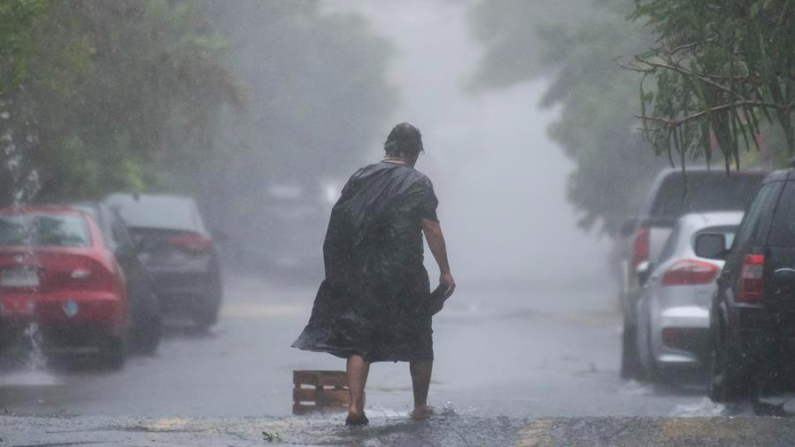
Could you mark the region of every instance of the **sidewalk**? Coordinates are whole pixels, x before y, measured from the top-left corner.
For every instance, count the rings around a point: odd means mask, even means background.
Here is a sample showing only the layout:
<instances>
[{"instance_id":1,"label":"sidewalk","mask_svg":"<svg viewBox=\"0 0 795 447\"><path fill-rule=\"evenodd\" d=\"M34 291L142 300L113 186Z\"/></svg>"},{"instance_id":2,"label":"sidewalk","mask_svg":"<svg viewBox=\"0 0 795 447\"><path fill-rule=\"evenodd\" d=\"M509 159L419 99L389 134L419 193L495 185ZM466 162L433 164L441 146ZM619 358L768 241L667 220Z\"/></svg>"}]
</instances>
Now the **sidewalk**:
<instances>
[{"instance_id":1,"label":"sidewalk","mask_svg":"<svg viewBox=\"0 0 795 447\"><path fill-rule=\"evenodd\" d=\"M532 420L506 417L484 418L450 413L438 415L426 422L414 422L405 417L373 417L370 427L350 429L342 425L342 417L268 419L246 418L238 419L136 418L0 416L0 446L51 447L81 445L104 446L264 446L356 446L367 447L470 446L569 447L620 446L624 447L735 446L795 446L795 419L743 417L731 418L557 418Z\"/></svg>"}]
</instances>

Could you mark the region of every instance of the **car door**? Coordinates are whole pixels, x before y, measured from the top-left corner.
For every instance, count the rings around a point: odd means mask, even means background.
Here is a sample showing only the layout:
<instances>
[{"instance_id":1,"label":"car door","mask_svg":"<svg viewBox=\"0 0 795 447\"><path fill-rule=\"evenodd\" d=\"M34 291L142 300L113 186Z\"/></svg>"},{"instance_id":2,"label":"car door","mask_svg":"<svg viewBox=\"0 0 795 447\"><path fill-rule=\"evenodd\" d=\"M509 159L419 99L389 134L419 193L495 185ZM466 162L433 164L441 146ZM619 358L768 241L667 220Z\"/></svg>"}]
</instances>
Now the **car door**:
<instances>
[{"instance_id":1,"label":"car door","mask_svg":"<svg viewBox=\"0 0 795 447\"><path fill-rule=\"evenodd\" d=\"M657 298L659 294L661 285L661 278L673 260L682 231L681 222L672 230L661 251L660 256L649 279L643 289L637 308L638 333L637 331L638 351L642 365L648 369L651 364L651 359L654 354L651 350L653 333L653 313L657 312L658 305Z\"/></svg>"},{"instance_id":2,"label":"car door","mask_svg":"<svg viewBox=\"0 0 795 447\"><path fill-rule=\"evenodd\" d=\"M120 217L114 212L102 206L101 211L103 218L107 223L109 235L113 246L113 250L118 262L122 269L127 280L129 297L132 310L137 316L142 312L147 313L156 312L150 278L137 256L137 248Z\"/></svg>"},{"instance_id":3,"label":"car door","mask_svg":"<svg viewBox=\"0 0 795 447\"><path fill-rule=\"evenodd\" d=\"M764 275L765 281L763 297L765 306L773 306L783 308L795 308L795 182L786 182L776 207L766 242Z\"/></svg>"}]
</instances>

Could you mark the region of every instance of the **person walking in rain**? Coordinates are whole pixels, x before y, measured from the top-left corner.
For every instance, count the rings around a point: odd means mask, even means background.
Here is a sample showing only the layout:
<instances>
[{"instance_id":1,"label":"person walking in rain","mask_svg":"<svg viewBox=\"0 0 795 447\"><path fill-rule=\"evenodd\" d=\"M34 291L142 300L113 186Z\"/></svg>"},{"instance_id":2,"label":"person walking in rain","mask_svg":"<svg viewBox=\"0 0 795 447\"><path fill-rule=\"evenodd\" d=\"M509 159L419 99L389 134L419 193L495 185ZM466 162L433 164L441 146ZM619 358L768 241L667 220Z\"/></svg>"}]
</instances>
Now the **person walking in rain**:
<instances>
[{"instance_id":1,"label":"person walking in rain","mask_svg":"<svg viewBox=\"0 0 795 447\"><path fill-rule=\"evenodd\" d=\"M332 211L323 248L326 276L318 291L309 323L292 346L304 350L328 353L347 360L347 377L351 398L346 425L366 425L368 420L364 412L364 391L371 363L377 362L409 362L414 398L413 419L423 419L432 413L427 400L433 365L432 313L423 310L431 298L429 278L423 264L423 232L441 273L440 284L446 297L451 296L456 287L448 262L445 242L436 212L438 202L430 180L414 168L423 147L420 130L407 123L401 123L394 127L386 140L384 161L359 169L348 181Z\"/></svg>"}]
</instances>

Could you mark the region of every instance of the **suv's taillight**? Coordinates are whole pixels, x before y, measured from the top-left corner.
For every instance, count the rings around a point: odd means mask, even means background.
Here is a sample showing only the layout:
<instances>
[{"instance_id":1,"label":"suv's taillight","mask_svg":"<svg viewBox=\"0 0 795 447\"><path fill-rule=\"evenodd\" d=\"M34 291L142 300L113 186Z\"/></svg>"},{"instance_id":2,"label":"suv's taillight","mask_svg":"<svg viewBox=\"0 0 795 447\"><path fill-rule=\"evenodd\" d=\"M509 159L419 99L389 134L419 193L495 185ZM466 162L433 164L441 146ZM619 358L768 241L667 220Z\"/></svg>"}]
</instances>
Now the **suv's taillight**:
<instances>
[{"instance_id":1,"label":"suv's taillight","mask_svg":"<svg viewBox=\"0 0 795 447\"><path fill-rule=\"evenodd\" d=\"M749 254L744 257L741 268L737 297L737 302L762 302L764 281L763 279L764 259L764 255L754 254Z\"/></svg>"},{"instance_id":2,"label":"suv's taillight","mask_svg":"<svg viewBox=\"0 0 795 447\"><path fill-rule=\"evenodd\" d=\"M699 285L711 283L717 276L720 270L718 266L708 262L693 260L683 260L675 263L663 274L662 281L662 285L666 286L683 285Z\"/></svg>"},{"instance_id":3,"label":"suv's taillight","mask_svg":"<svg viewBox=\"0 0 795 447\"><path fill-rule=\"evenodd\" d=\"M212 246L212 240L200 234L186 233L178 236L173 236L168 239L168 242L170 246L184 249L191 252L203 254L211 252Z\"/></svg>"},{"instance_id":4,"label":"suv's taillight","mask_svg":"<svg viewBox=\"0 0 795 447\"><path fill-rule=\"evenodd\" d=\"M635 271L640 264L648 260L649 254L649 246L650 232L648 227L640 227L636 233L633 244L632 263L632 271Z\"/></svg>"}]
</instances>

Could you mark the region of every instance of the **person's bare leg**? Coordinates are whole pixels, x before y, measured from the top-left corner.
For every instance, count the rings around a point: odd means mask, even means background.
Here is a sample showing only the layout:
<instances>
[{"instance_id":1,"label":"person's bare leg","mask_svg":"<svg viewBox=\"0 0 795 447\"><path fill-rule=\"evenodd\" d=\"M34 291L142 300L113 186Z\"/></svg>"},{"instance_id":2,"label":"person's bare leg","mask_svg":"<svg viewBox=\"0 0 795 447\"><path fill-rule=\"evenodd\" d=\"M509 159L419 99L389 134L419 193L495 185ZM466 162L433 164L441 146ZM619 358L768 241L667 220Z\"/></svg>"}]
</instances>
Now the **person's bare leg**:
<instances>
[{"instance_id":1,"label":"person's bare leg","mask_svg":"<svg viewBox=\"0 0 795 447\"><path fill-rule=\"evenodd\" d=\"M431 415L432 409L427 405L427 401L433 366L433 361L419 361L410 363L410 371L413 385L414 403L414 409L410 416L415 419L424 419Z\"/></svg>"},{"instance_id":2,"label":"person's bare leg","mask_svg":"<svg viewBox=\"0 0 795 447\"><path fill-rule=\"evenodd\" d=\"M364 360L361 356L354 355L347 358L347 364L346 371L350 397L349 413L348 420L360 420L364 415L364 391L368 377L370 364Z\"/></svg>"}]
</instances>

